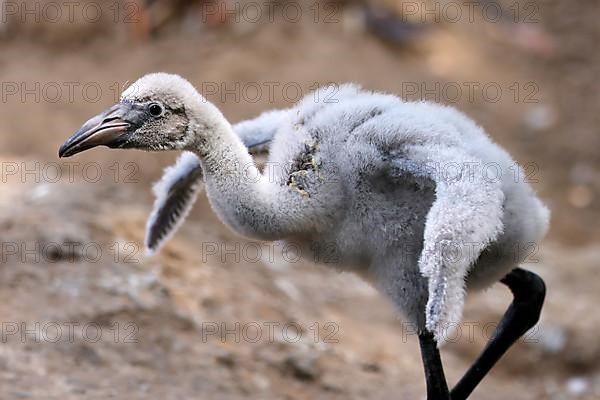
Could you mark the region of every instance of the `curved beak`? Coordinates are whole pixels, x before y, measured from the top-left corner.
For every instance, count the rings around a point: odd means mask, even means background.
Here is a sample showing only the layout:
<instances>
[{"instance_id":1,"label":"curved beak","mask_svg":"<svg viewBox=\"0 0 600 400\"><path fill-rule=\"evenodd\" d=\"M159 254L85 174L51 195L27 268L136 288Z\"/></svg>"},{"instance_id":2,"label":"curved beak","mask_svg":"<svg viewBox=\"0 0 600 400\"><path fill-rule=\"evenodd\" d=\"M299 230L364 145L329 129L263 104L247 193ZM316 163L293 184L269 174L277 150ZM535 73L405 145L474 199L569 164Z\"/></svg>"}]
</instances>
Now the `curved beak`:
<instances>
[{"instance_id":1,"label":"curved beak","mask_svg":"<svg viewBox=\"0 0 600 400\"><path fill-rule=\"evenodd\" d=\"M121 147L126 143L128 134L132 125L136 125L135 121L129 121L127 117L131 115L131 111L132 105L125 103L118 103L104 112L90 119L72 136L59 148L59 157L69 157L91 148L102 145L112 148Z\"/></svg>"}]
</instances>

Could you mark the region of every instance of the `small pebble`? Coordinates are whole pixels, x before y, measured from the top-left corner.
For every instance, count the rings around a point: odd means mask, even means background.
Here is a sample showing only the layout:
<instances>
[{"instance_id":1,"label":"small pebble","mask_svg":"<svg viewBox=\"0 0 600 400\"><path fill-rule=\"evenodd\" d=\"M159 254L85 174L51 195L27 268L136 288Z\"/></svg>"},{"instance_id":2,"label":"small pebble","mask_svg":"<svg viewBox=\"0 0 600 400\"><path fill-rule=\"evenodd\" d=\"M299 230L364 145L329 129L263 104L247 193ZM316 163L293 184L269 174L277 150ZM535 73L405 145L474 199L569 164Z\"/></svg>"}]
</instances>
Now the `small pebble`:
<instances>
[{"instance_id":1,"label":"small pebble","mask_svg":"<svg viewBox=\"0 0 600 400\"><path fill-rule=\"evenodd\" d=\"M537 131L541 131L546 130L550 128L556 123L557 119L556 113L548 105L538 104L527 111L524 117L524 122L526 126L532 130Z\"/></svg>"},{"instance_id":2,"label":"small pebble","mask_svg":"<svg viewBox=\"0 0 600 400\"><path fill-rule=\"evenodd\" d=\"M589 382L586 378L580 377L571 377L566 383L566 388L568 393L573 396L581 396L588 392L590 386Z\"/></svg>"},{"instance_id":3,"label":"small pebble","mask_svg":"<svg viewBox=\"0 0 600 400\"><path fill-rule=\"evenodd\" d=\"M305 381L313 381L321 374L317 366L316 358L306 357L302 357L293 355L288 357L285 361L285 365L286 369L292 373L297 379Z\"/></svg>"},{"instance_id":4,"label":"small pebble","mask_svg":"<svg viewBox=\"0 0 600 400\"><path fill-rule=\"evenodd\" d=\"M593 192L589 186L579 185L569 187L567 195L568 201L573 207L578 208L586 208L591 205L594 199L594 195Z\"/></svg>"},{"instance_id":5,"label":"small pebble","mask_svg":"<svg viewBox=\"0 0 600 400\"><path fill-rule=\"evenodd\" d=\"M534 332L530 337L528 334L527 342L539 348L548 353L556 354L564 350L567 342L567 336L564 328L558 326L540 325L538 330Z\"/></svg>"}]
</instances>

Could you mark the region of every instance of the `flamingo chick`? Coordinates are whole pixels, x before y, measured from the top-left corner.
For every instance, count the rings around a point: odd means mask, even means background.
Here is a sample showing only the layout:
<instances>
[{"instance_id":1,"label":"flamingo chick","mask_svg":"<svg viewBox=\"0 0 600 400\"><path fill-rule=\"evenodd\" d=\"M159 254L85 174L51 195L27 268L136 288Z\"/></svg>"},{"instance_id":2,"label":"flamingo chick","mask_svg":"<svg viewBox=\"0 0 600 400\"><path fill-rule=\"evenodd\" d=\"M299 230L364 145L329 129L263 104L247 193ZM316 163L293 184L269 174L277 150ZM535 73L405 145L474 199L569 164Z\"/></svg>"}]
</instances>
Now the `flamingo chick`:
<instances>
[{"instance_id":1,"label":"flamingo chick","mask_svg":"<svg viewBox=\"0 0 600 400\"><path fill-rule=\"evenodd\" d=\"M176 75L157 73L144 76L124 92L120 103L85 123L59 150L59 157L67 157L99 145L115 148L155 151L182 150L187 151L157 187L157 203L149 224L148 246L155 250L174 230L187 213L203 179L210 204L222 222L241 235L258 240L286 240L301 249L302 257L343 270L356 272L390 298L400 313L417 327L429 399L465 399L513 343L538 321L545 295L545 285L540 277L517 266L526 258L523 249L542 239L549 225L549 212L525 181L514 177L524 177L508 153L494 143L478 125L455 109L426 102L405 102L393 95L369 92L351 84L317 90L289 109L272 111L232 127L215 105L204 99L188 81ZM465 290L486 288L499 280L511 290L515 298L483 352L450 392L447 385L438 349L448 329L461 321ZM249 153L249 147L259 147L269 143L269 168L260 172Z\"/></svg>"}]
</instances>

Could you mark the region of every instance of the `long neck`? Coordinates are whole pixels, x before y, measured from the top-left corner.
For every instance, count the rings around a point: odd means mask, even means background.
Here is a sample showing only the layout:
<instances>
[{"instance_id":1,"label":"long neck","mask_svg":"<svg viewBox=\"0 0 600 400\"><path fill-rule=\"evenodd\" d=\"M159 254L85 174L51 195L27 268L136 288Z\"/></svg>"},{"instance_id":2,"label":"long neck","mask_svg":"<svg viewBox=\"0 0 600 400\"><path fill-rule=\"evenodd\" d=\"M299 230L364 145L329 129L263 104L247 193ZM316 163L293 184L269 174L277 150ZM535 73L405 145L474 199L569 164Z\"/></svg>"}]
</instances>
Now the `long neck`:
<instances>
[{"instance_id":1,"label":"long neck","mask_svg":"<svg viewBox=\"0 0 600 400\"><path fill-rule=\"evenodd\" d=\"M312 219L307 214L308 210L301 197L272 182L260 173L247 149L235 133L229 123L215 106L207 102L203 106L203 113L202 123L195 124L195 142L189 149L197 154L200 159L204 174L207 194L212 207L222 221L233 229L245 236L266 240L277 240L307 229L306 225Z\"/></svg>"}]
</instances>

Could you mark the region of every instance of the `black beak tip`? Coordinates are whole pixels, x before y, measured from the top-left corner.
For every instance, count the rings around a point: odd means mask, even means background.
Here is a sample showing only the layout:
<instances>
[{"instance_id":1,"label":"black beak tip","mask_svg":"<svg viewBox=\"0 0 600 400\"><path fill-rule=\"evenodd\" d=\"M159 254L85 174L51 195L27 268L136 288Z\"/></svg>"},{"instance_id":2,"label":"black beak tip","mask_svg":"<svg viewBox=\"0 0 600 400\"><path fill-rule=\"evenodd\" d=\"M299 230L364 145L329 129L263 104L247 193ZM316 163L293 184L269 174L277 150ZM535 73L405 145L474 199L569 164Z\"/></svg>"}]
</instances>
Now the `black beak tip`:
<instances>
[{"instance_id":1,"label":"black beak tip","mask_svg":"<svg viewBox=\"0 0 600 400\"><path fill-rule=\"evenodd\" d=\"M66 158L76 154L72 152L72 147L70 141L67 142L63 143L60 147L58 151L58 154L59 158Z\"/></svg>"}]
</instances>

